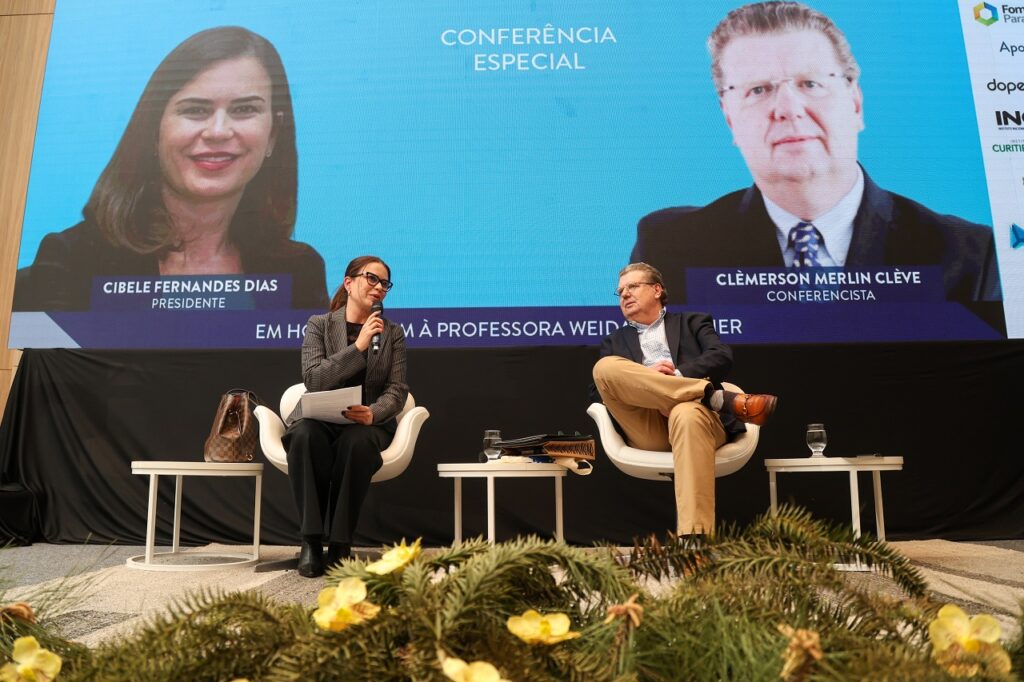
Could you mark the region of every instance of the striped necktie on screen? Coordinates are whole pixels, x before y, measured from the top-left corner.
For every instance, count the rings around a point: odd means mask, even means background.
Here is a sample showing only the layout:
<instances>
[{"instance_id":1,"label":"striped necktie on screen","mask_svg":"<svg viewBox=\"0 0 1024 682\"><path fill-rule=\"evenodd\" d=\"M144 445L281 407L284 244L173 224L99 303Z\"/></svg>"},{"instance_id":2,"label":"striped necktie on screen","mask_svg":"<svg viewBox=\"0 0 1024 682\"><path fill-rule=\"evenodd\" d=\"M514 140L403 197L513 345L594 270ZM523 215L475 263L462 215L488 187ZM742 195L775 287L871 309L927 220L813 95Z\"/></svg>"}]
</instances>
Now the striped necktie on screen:
<instances>
[{"instance_id":1,"label":"striped necktie on screen","mask_svg":"<svg viewBox=\"0 0 1024 682\"><path fill-rule=\"evenodd\" d=\"M818 259L818 252L824 240L813 224L806 222L801 222L791 229L788 239L789 246L795 251L795 257L791 267L805 268L810 267L820 267L821 265Z\"/></svg>"}]
</instances>

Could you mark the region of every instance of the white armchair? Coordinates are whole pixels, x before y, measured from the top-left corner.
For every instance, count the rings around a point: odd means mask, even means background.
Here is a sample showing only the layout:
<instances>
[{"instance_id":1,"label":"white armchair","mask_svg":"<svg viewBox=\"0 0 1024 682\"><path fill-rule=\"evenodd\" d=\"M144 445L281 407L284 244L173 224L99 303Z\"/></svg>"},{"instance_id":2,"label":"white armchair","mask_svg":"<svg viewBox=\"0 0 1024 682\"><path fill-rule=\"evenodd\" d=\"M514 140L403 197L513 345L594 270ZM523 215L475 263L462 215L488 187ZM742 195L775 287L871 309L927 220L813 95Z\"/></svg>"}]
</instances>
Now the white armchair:
<instances>
[{"instance_id":1,"label":"white armchair","mask_svg":"<svg viewBox=\"0 0 1024 682\"><path fill-rule=\"evenodd\" d=\"M429 413L425 407L417 406L410 392L403 410L397 417L397 428L390 446L381 453L383 464L373 477L371 482L379 482L393 478L403 473L411 461L416 441L423 422L429 417ZM281 418L269 408L261 405L255 408L254 413L259 423L260 443L262 449L269 462L287 475L288 471L287 455L281 439L286 427ZM304 384L300 383L290 387L283 393L280 403L280 415L289 415L305 390Z\"/></svg>"},{"instance_id":2,"label":"white armchair","mask_svg":"<svg viewBox=\"0 0 1024 682\"><path fill-rule=\"evenodd\" d=\"M622 436L616 429L613 421L605 406L600 403L592 403L587 411L597 424L601 444L609 458L616 467L628 475L649 480L671 481L673 473L672 453L642 450L627 445ZM745 432L716 450L715 476L720 477L734 473L744 466L756 448L759 437L760 426L747 423ZM722 386L725 390L737 393L743 393L741 389L733 384L723 382Z\"/></svg>"}]
</instances>

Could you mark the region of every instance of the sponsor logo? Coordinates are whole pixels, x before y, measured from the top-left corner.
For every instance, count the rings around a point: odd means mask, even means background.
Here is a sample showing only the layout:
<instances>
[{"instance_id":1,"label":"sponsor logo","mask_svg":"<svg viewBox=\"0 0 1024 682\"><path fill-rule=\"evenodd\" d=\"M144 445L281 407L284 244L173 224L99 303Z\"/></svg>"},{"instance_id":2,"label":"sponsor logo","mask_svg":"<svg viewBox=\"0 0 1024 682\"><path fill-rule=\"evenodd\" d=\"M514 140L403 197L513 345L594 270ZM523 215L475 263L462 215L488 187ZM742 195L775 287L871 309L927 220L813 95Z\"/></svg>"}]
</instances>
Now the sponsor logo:
<instances>
[{"instance_id":1,"label":"sponsor logo","mask_svg":"<svg viewBox=\"0 0 1024 682\"><path fill-rule=\"evenodd\" d=\"M1024 43L1018 44L1010 44L1004 41L1000 44L999 53L1009 53L1010 57L1015 57L1019 54L1024 56Z\"/></svg>"},{"instance_id":2,"label":"sponsor logo","mask_svg":"<svg viewBox=\"0 0 1024 682\"><path fill-rule=\"evenodd\" d=\"M1010 24L1019 24L1024 23L1024 5L1014 5L1002 4L998 10L994 5L987 2L983 2L973 6L973 14L975 21L987 27L991 26L1000 20L1000 11L1002 22Z\"/></svg>"},{"instance_id":3,"label":"sponsor logo","mask_svg":"<svg viewBox=\"0 0 1024 682\"><path fill-rule=\"evenodd\" d=\"M1000 131L1019 131L1024 130L1024 112L1017 110L1012 111L1004 110L995 110L994 112L997 126Z\"/></svg>"},{"instance_id":4,"label":"sponsor logo","mask_svg":"<svg viewBox=\"0 0 1024 682\"><path fill-rule=\"evenodd\" d=\"M1019 24L1024 23L1024 5L1011 5L1003 4L1000 8L1003 22L1009 24ZM996 16L993 9L992 17ZM990 25L995 21L985 24ZM979 23L985 23L980 20Z\"/></svg>"},{"instance_id":5,"label":"sponsor logo","mask_svg":"<svg viewBox=\"0 0 1024 682\"><path fill-rule=\"evenodd\" d=\"M1024 81L1019 81L1015 82L1011 81L999 81L994 78L985 85L989 91L996 92L1001 92L1007 94L1011 94L1015 92L1019 92L1024 93Z\"/></svg>"},{"instance_id":6,"label":"sponsor logo","mask_svg":"<svg viewBox=\"0 0 1024 682\"><path fill-rule=\"evenodd\" d=\"M1013 249L1021 248L1024 244L1024 228L1017 224L1011 224L1010 229L1010 242Z\"/></svg>"},{"instance_id":7,"label":"sponsor logo","mask_svg":"<svg viewBox=\"0 0 1024 682\"><path fill-rule=\"evenodd\" d=\"M974 6L973 11L975 21L985 26L990 26L998 21L998 16L996 8L992 5L986 2L982 2Z\"/></svg>"}]
</instances>

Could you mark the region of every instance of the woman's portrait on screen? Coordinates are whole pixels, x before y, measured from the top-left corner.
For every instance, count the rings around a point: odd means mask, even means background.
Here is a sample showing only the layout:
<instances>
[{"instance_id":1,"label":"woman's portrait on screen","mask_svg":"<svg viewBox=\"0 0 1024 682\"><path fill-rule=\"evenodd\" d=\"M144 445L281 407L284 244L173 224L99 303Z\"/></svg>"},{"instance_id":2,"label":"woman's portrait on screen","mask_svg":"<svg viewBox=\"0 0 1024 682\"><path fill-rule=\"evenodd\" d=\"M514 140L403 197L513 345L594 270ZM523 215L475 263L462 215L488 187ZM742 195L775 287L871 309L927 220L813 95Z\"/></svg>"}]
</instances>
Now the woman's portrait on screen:
<instances>
[{"instance_id":1,"label":"woman's portrait on screen","mask_svg":"<svg viewBox=\"0 0 1024 682\"><path fill-rule=\"evenodd\" d=\"M100 175L83 210L83 221L68 229L47 235L41 242L32 265L18 272L14 310L89 310L94 277L257 274L290 275L292 308L322 308L328 303L323 259L310 245L292 240L296 217L298 168L294 114L288 81L280 55L267 39L242 27L216 27L196 33L174 48L161 62L148 81L110 161Z\"/></svg>"}]
</instances>

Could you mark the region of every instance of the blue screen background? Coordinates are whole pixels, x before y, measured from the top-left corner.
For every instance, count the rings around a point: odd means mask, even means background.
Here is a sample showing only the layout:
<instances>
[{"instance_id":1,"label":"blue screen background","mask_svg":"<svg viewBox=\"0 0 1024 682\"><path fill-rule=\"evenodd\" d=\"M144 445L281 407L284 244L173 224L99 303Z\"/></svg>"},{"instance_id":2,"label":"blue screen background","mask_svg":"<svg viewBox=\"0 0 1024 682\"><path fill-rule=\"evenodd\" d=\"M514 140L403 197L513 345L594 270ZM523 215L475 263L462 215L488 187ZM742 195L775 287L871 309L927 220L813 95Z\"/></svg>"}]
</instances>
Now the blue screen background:
<instances>
[{"instance_id":1,"label":"blue screen background","mask_svg":"<svg viewBox=\"0 0 1024 682\"><path fill-rule=\"evenodd\" d=\"M374 252L390 263L397 283L388 300L393 307L566 306L611 305L617 270L628 261L638 218L665 205L701 205L752 182L720 113L710 79L705 37L736 2L498 1L455 2L423 1L297 3L281 0L103 0L59 0L50 44L18 266L29 266L44 235L76 224L94 183L113 152L149 75L171 48L200 29L239 24L265 36L279 49L289 76L296 111L300 172L296 239L312 244L326 259L329 290L340 284L345 264L355 255ZM907 0L889 17L891 6L842 1L814 3L844 30L862 67L866 129L860 136L860 160L879 186L911 197L937 211L992 224L957 4ZM439 37L445 29L552 26L610 28L617 41L585 45L445 46ZM577 52L585 70L474 72L474 52Z\"/></svg>"}]
</instances>

